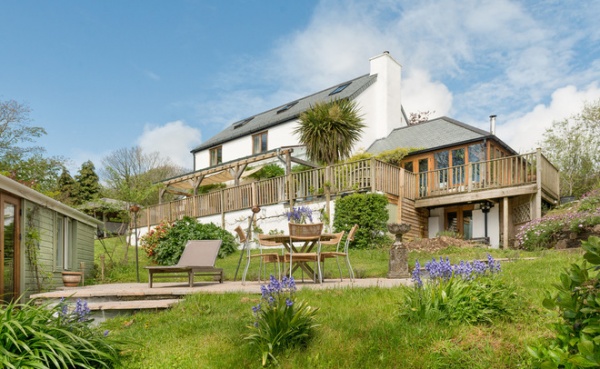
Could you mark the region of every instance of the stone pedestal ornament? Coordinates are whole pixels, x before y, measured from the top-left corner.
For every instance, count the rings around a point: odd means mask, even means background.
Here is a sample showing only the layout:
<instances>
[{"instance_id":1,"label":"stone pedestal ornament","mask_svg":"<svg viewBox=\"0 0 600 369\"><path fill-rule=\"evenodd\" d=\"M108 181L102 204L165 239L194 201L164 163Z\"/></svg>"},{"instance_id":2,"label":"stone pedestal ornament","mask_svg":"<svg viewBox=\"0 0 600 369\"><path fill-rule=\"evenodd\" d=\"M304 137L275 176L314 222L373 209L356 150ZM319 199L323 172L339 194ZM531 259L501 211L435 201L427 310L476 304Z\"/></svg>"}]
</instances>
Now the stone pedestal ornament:
<instances>
[{"instance_id":1,"label":"stone pedestal ornament","mask_svg":"<svg viewBox=\"0 0 600 369\"><path fill-rule=\"evenodd\" d=\"M389 232L395 235L396 238L390 250L389 270L388 273L387 278L409 278L410 274L408 268L408 252L402 241L403 234L408 233L411 227L410 224L402 223L388 223L387 226Z\"/></svg>"}]
</instances>

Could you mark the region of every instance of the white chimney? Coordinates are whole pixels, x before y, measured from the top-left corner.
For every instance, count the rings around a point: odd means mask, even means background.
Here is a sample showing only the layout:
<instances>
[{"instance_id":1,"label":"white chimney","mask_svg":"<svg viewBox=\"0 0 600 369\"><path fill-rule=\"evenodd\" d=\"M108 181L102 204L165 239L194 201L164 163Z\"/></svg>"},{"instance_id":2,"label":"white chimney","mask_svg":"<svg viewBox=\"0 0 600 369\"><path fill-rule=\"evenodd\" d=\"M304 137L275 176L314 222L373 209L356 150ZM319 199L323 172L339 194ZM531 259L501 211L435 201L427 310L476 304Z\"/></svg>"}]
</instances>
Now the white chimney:
<instances>
[{"instance_id":1,"label":"white chimney","mask_svg":"<svg viewBox=\"0 0 600 369\"><path fill-rule=\"evenodd\" d=\"M368 139L372 140L385 137L394 129L402 126L406 126L408 122L404 122L401 107L401 65L392 57L388 51L384 51L383 53L370 59L370 75L377 75L377 79L374 85L369 88L373 91L369 94L372 99L372 103L370 104L373 108L372 114L375 136Z\"/></svg>"},{"instance_id":2,"label":"white chimney","mask_svg":"<svg viewBox=\"0 0 600 369\"><path fill-rule=\"evenodd\" d=\"M490 133L493 135L495 135L496 123L496 115L491 115L489 116L490 120Z\"/></svg>"}]
</instances>

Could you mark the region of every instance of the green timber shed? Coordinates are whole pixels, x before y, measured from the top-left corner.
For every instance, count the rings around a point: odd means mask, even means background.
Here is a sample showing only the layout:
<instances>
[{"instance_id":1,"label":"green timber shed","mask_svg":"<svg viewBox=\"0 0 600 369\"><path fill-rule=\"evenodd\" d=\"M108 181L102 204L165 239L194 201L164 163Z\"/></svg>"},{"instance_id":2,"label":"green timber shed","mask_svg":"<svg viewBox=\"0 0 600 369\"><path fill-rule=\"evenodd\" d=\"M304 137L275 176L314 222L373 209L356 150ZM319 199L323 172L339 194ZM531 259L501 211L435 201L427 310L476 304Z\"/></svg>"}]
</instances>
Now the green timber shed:
<instances>
[{"instance_id":1,"label":"green timber shed","mask_svg":"<svg viewBox=\"0 0 600 369\"><path fill-rule=\"evenodd\" d=\"M0 247L0 302L22 297L26 298L33 293L45 290L51 290L62 285L62 271L81 271L86 276L91 276L94 264L94 241L98 227L101 222L73 208L40 193L5 176L0 175Z\"/></svg>"}]
</instances>

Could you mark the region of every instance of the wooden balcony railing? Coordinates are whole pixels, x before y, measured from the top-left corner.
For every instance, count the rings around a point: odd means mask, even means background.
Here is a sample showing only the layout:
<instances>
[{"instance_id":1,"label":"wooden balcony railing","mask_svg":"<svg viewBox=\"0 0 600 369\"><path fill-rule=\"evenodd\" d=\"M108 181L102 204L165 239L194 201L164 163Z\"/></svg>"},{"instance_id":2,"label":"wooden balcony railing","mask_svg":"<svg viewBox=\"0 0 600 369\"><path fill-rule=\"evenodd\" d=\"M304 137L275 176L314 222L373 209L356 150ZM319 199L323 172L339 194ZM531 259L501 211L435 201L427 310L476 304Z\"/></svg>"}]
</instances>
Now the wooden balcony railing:
<instances>
[{"instance_id":1,"label":"wooden balcony railing","mask_svg":"<svg viewBox=\"0 0 600 369\"><path fill-rule=\"evenodd\" d=\"M356 191L376 191L413 200L429 197L529 184L540 183L542 189L553 198L558 198L558 170L538 150L537 152L480 162L420 173L412 173L395 166L373 159L368 159L315 169L241 185L168 203L151 206L141 210L138 218L141 226L157 225L161 220L174 221L184 216L199 217L222 214L228 212L285 202L293 203L299 200L310 199L317 196L331 196Z\"/></svg>"}]
</instances>

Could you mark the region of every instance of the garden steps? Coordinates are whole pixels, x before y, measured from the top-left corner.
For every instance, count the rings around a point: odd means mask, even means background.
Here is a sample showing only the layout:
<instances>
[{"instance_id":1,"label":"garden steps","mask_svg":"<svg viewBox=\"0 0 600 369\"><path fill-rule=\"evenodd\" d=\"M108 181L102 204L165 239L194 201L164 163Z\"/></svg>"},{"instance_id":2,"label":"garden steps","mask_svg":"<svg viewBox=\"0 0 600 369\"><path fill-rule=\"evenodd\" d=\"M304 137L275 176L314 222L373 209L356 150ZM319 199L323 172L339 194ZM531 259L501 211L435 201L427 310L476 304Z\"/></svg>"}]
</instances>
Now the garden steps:
<instances>
[{"instance_id":1,"label":"garden steps","mask_svg":"<svg viewBox=\"0 0 600 369\"><path fill-rule=\"evenodd\" d=\"M83 286L68 288L62 287L58 290L30 295L30 298L35 299L37 304L46 303L54 305L64 299L73 305L78 299L87 302L94 319L99 322L117 315L126 314L137 311L162 310L170 308L187 296L193 294L247 293L259 296L261 283L257 281L249 281L243 285L241 281L227 281L221 283L210 281L197 281L192 288L185 282L174 282L154 283L154 288L149 288L147 283L125 283ZM342 281L335 279L326 279L323 284L316 284L312 282L303 283L297 282L298 289L327 289L350 288L366 288L373 287L390 288L402 285L409 285L413 282L408 279L369 278L361 279L356 279L352 283L347 277Z\"/></svg>"},{"instance_id":2,"label":"garden steps","mask_svg":"<svg viewBox=\"0 0 600 369\"><path fill-rule=\"evenodd\" d=\"M117 310L121 311L125 310L129 311L133 310L160 309L166 309L171 307L181 301L180 299L160 299L158 300L142 300L120 301L114 301L98 302L88 303L88 308L92 311L98 311Z\"/></svg>"}]
</instances>

